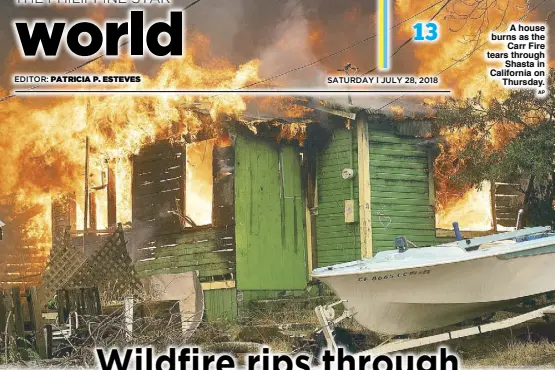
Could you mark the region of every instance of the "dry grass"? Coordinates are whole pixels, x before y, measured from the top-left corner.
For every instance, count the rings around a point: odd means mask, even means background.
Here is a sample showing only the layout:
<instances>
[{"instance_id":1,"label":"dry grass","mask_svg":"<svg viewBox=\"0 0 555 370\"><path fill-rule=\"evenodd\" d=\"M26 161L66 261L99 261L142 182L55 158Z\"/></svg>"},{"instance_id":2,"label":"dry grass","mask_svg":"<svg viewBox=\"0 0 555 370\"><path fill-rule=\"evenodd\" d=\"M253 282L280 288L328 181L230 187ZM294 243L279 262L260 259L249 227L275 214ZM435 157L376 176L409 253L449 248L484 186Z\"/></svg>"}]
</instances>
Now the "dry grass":
<instances>
[{"instance_id":1,"label":"dry grass","mask_svg":"<svg viewBox=\"0 0 555 370\"><path fill-rule=\"evenodd\" d=\"M149 312L143 312L146 316L135 322L133 337L129 338L122 324L124 313L121 307L104 317L80 336L79 340L72 343L74 350L72 354L61 361L57 361L58 366L68 366L85 363L91 363L91 349L96 346L105 347L119 347L136 344L148 344L158 348L163 348L168 345L197 345L209 352L234 352L240 361L243 353L256 351L258 345L268 346L275 352L289 353L302 351L309 352L314 349L314 341L308 340L318 325L313 306L322 302L293 301L278 301L274 304L255 305L247 312L242 312L240 323L233 323L228 321L204 322L190 338L184 339L181 334L180 319L176 311L161 315L159 308ZM525 367L536 366L551 367L555 366L555 324L539 320L513 328L450 341L420 348L415 352L434 352L438 347L446 346L460 357L464 367ZM353 318L342 321L341 329L336 332L337 341L348 339L346 343L356 352L373 348L389 338L365 330ZM498 313L496 320L507 317ZM446 330L442 330L427 334L437 334ZM342 334L350 333L349 338Z\"/></svg>"},{"instance_id":2,"label":"dry grass","mask_svg":"<svg viewBox=\"0 0 555 370\"><path fill-rule=\"evenodd\" d=\"M508 329L450 341L430 346L423 347L413 352L421 353L426 352L433 352L439 347L446 346L461 358L464 367L555 367L555 323L550 323L539 320L527 324ZM298 349L300 339L290 336L288 330L280 330L279 325L286 323L306 323L307 330L299 330L295 333L310 336L312 330L318 326L314 311L310 309L294 309L290 306L276 308L270 307L266 310L256 310L249 312L248 319L239 324L221 323L205 323L193 338L193 343L213 343L219 340L229 342L255 342L268 346L278 352L291 352ZM389 338L369 332L352 319L347 319L341 325L350 333L357 352L374 347ZM497 314L496 320L506 318L506 314Z\"/></svg>"},{"instance_id":3,"label":"dry grass","mask_svg":"<svg viewBox=\"0 0 555 370\"><path fill-rule=\"evenodd\" d=\"M501 366L508 367L533 366L540 366L553 367L555 364L555 345L547 340L543 340L539 342L524 342L516 340L507 343L500 344L491 343L487 352L482 354L477 358L468 355L469 358L463 358L463 362L466 366L477 367Z\"/></svg>"}]
</instances>

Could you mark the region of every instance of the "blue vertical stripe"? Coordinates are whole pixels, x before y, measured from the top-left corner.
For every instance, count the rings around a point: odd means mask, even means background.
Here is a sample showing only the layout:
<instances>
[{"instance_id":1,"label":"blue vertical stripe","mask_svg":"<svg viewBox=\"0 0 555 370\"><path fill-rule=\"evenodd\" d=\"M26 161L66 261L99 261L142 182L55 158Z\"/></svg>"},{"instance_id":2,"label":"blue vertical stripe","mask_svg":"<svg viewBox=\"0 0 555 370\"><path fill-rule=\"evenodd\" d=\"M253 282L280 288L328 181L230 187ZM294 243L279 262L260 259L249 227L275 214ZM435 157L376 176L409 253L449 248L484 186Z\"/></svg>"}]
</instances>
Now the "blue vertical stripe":
<instances>
[{"instance_id":1,"label":"blue vertical stripe","mask_svg":"<svg viewBox=\"0 0 555 370\"><path fill-rule=\"evenodd\" d=\"M389 52L388 43L389 36L388 38L389 26L388 22L389 12L388 14L389 8L389 0L382 0L383 2L383 15L384 19L382 21L383 27L382 31L383 43L383 56L384 60L383 61L383 65L385 69L389 68L388 63L388 56Z\"/></svg>"}]
</instances>

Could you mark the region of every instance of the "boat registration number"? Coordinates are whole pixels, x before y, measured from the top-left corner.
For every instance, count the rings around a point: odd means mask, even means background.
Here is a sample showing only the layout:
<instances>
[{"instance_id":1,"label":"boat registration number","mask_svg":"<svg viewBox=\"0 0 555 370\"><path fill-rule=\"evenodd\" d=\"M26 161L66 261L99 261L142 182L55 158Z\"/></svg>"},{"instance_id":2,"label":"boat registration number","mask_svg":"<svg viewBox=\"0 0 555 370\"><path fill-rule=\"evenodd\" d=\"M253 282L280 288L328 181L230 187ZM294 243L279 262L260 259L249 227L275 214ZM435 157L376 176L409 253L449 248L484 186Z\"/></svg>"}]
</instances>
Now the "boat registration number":
<instances>
[{"instance_id":1,"label":"boat registration number","mask_svg":"<svg viewBox=\"0 0 555 370\"><path fill-rule=\"evenodd\" d=\"M419 275L425 275L430 274L431 270L413 270L411 271L407 271L394 274L390 274L368 277L361 277L357 280L360 282L371 281L377 281L393 279L397 278L401 278Z\"/></svg>"}]
</instances>

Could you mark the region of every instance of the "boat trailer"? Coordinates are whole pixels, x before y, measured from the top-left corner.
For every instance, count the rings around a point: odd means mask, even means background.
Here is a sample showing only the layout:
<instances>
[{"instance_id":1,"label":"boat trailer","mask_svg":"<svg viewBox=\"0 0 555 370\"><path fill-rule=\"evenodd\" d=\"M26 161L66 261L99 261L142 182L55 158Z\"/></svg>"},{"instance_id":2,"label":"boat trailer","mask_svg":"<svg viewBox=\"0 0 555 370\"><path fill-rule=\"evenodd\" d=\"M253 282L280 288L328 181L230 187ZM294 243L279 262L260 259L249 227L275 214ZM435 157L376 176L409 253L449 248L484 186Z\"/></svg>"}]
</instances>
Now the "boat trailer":
<instances>
[{"instance_id":1,"label":"boat trailer","mask_svg":"<svg viewBox=\"0 0 555 370\"><path fill-rule=\"evenodd\" d=\"M357 353L357 355L378 355L401 351L450 340L505 329L539 318L555 315L555 304L554 304L513 317L497 321L456 330L449 331L441 334L426 336L426 337L410 339L399 339L381 344L371 349ZM346 318L352 317L356 314L346 309L339 317L335 318L335 312L334 307L345 301L339 301L328 305L318 306L314 308L321 327L315 333L322 332L327 343L328 349L333 352L337 352L338 346L334 337L334 330L336 325Z\"/></svg>"}]
</instances>

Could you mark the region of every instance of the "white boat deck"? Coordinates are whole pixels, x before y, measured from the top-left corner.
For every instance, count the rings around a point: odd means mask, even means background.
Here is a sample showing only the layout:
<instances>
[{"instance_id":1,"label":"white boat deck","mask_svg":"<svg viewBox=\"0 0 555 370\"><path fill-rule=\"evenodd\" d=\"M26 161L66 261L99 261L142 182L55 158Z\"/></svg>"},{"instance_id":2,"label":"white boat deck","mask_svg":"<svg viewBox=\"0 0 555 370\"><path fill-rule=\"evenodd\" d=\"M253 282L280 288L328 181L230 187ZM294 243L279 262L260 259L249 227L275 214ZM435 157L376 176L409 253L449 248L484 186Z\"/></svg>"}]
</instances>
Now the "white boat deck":
<instances>
[{"instance_id":1,"label":"white boat deck","mask_svg":"<svg viewBox=\"0 0 555 370\"><path fill-rule=\"evenodd\" d=\"M550 227L537 227L472 239L453 242L431 247L411 248L403 252L396 250L385 251L377 253L374 257L346 263L315 269L311 276L315 278L375 272L383 272L404 269L420 268L465 261L495 256L501 256L511 253L520 252L542 247L555 246L555 234L532 240L517 242L517 238L524 236L550 232ZM478 247L478 249L470 251L466 248Z\"/></svg>"}]
</instances>

